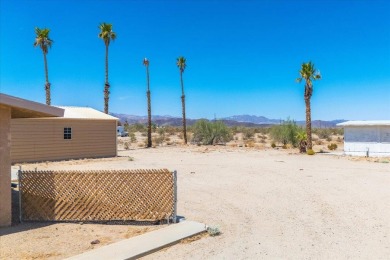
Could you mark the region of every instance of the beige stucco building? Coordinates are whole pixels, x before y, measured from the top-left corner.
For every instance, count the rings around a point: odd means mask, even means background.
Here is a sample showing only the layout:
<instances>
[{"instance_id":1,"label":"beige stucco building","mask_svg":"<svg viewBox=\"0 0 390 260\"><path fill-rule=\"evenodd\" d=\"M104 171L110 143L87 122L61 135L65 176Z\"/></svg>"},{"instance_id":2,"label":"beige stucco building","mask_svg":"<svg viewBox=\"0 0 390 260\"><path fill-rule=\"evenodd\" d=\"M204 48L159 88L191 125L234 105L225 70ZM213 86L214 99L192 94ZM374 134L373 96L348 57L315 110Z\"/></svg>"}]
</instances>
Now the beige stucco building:
<instances>
[{"instance_id":1,"label":"beige stucco building","mask_svg":"<svg viewBox=\"0 0 390 260\"><path fill-rule=\"evenodd\" d=\"M64 113L64 109L49 106L31 101L7 95L0 93L0 226L7 226L11 225L11 146L12 142L11 121L16 118L27 118L50 117L61 117Z\"/></svg>"},{"instance_id":2,"label":"beige stucco building","mask_svg":"<svg viewBox=\"0 0 390 260\"><path fill-rule=\"evenodd\" d=\"M11 148L11 158L13 163L20 162L29 162L86 158L109 157L117 156L117 118L111 116L91 108L85 107L58 107L64 110L64 116L55 118L51 117L41 118L20 118L11 120L12 143Z\"/></svg>"}]
</instances>

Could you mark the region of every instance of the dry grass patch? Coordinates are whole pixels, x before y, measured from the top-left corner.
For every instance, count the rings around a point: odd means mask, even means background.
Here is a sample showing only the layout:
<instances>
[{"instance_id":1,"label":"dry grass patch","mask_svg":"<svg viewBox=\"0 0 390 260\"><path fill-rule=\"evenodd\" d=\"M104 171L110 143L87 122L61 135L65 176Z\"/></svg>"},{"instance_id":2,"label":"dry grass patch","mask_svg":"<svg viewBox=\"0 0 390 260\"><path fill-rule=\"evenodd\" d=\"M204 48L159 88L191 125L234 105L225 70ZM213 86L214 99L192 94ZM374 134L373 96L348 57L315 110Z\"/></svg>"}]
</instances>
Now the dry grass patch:
<instances>
[{"instance_id":1,"label":"dry grass patch","mask_svg":"<svg viewBox=\"0 0 390 260\"><path fill-rule=\"evenodd\" d=\"M188 244L201 239L208 236L208 233L205 231L197 235L183 239L179 242L182 244Z\"/></svg>"}]
</instances>

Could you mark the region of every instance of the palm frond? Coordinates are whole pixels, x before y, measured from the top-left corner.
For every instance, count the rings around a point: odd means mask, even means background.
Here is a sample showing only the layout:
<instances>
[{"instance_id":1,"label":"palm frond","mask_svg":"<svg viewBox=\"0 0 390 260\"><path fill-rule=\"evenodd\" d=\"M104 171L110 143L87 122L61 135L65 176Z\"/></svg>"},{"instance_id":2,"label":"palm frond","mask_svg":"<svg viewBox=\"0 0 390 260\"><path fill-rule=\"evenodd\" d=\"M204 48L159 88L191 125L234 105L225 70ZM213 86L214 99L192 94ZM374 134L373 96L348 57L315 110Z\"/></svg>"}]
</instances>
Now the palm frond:
<instances>
[{"instance_id":1,"label":"palm frond","mask_svg":"<svg viewBox=\"0 0 390 260\"><path fill-rule=\"evenodd\" d=\"M101 23L98 27L100 30L98 37L102 39L106 45L109 45L111 40L115 40L117 37L116 33L113 31L112 30L112 24L105 23Z\"/></svg>"},{"instance_id":2,"label":"palm frond","mask_svg":"<svg viewBox=\"0 0 390 260\"><path fill-rule=\"evenodd\" d=\"M49 38L50 29L47 28L41 29L37 27L35 27L35 32L36 36L35 41L33 45L35 47L39 46L45 54L46 53L48 52L48 48L51 48L53 42L54 42L53 40Z\"/></svg>"},{"instance_id":3,"label":"palm frond","mask_svg":"<svg viewBox=\"0 0 390 260\"><path fill-rule=\"evenodd\" d=\"M181 56L177 58L177 63L176 61L177 66L180 70L181 72L185 72L184 71L186 67L186 61L185 57Z\"/></svg>"}]
</instances>

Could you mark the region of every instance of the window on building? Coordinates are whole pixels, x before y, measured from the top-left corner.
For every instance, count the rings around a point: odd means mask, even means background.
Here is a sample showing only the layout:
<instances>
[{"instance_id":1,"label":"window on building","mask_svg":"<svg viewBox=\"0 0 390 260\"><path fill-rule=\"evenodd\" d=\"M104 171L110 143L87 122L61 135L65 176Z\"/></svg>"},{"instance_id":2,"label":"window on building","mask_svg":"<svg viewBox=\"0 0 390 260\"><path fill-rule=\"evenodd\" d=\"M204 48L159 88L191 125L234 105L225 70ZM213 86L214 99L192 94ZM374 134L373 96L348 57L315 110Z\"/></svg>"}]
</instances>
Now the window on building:
<instances>
[{"instance_id":1,"label":"window on building","mask_svg":"<svg viewBox=\"0 0 390 260\"><path fill-rule=\"evenodd\" d=\"M72 139L72 129L70 127L66 127L65 129L64 127L64 139Z\"/></svg>"}]
</instances>

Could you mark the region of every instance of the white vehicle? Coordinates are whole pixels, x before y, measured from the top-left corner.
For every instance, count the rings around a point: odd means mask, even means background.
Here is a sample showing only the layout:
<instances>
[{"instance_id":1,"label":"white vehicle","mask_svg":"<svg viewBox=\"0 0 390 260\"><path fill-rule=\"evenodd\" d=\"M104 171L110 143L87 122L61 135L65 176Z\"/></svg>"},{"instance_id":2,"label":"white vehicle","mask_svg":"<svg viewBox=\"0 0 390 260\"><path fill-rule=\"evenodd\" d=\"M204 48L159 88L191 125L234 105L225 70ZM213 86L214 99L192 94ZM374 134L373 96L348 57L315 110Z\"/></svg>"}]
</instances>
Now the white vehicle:
<instances>
[{"instance_id":1,"label":"white vehicle","mask_svg":"<svg viewBox=\"0 0 390 260\"><path fill-rule=\"evenodd\" d=\"M117 126L117 136L126 137L128 136L128 132L124 130L124 127L122 126Z\"/></svg>"}]
</instances>

